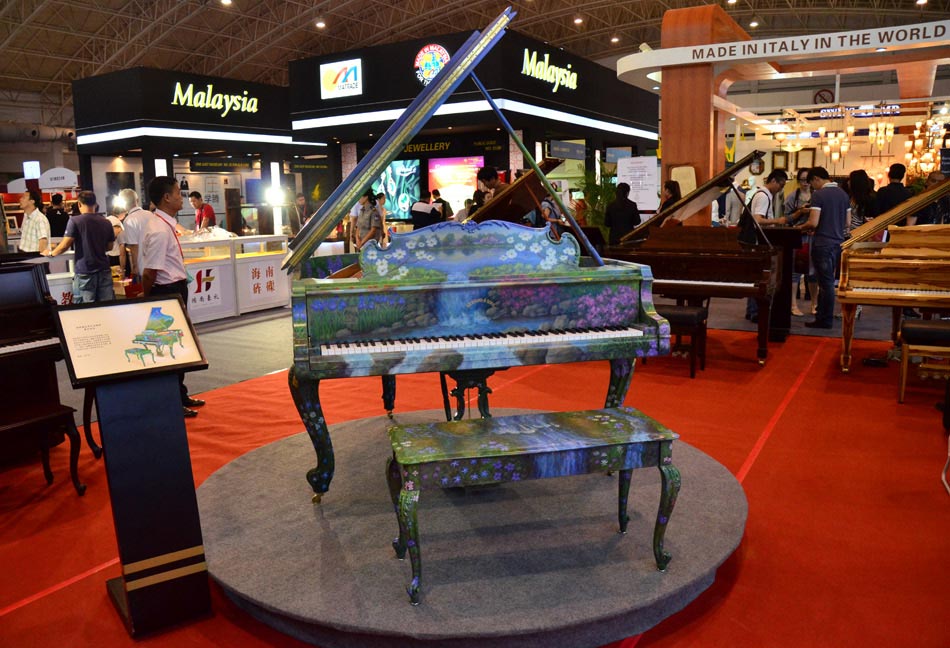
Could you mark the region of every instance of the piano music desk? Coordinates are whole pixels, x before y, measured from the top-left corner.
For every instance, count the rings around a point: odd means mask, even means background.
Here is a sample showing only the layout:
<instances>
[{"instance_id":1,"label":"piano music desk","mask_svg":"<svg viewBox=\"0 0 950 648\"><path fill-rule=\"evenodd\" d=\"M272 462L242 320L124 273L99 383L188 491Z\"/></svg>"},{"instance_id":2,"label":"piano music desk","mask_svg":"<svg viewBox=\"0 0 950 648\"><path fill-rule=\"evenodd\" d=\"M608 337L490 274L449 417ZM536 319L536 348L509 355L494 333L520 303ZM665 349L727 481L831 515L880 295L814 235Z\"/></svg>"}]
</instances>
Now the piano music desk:
<instances>
[{"instance_id":1,"label":"piano music desk","mask_svg":"<svg viewBox=\"0 0 950 648\"><path fill-rule=\"evenodd\" d=\"M387 466L387 481L399 524L399 536L392 542L397 558L403 559L408 548L412 567L412 579L407 589L412 605L418 604L421 585L421 559L417 513L420 490L505 483L524 480L618 471L618 517L620 533L625 534L629 520L627 505L632 469L657 466L661 475L661 495L653 536L653 550L658 570L664 572L672 556L663 550L664 535L680 486L680 473L672 464L672 442L679 436L661 424L630 407L609 407L595 410L541 413L443 423L430 423L390 427L389 434L394 454Z\"/></svg>"}]
</instances>

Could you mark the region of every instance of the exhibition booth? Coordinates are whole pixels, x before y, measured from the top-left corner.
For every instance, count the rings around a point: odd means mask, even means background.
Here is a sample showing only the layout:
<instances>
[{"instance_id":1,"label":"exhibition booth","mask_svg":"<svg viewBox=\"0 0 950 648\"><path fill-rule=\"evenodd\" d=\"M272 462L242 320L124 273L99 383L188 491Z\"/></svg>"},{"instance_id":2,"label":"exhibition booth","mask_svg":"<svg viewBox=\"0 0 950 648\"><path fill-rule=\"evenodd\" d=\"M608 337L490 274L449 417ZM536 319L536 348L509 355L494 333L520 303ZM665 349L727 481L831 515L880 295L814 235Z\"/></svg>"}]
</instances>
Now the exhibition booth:
<instances>
[{"instance_id":1,"label":"exhibition booth","mask_svg":"<svg viewBox=\"0 0 950 648\"><path fill-rule=\"evenodd\" d=\"M600 162L626 156L653 155L657 147L658 103L656 95L619 81L611 70L510 30L477 67L476 75L534 157L552 156L566 161L548 177L563 191L581 186L585 170L594 170ZM294 141L328 141L339 145L343 177L353 168L466 40L467 32L353 50L290 62L290 115ZM458 210L475 189L475 171L483 165L495 166L508 181L527 164L472 80L465 80L433 116L373 187L395 198L386 202L393 218L405 218L420 189L437 189Z\"/></svg>"}]
</instances>

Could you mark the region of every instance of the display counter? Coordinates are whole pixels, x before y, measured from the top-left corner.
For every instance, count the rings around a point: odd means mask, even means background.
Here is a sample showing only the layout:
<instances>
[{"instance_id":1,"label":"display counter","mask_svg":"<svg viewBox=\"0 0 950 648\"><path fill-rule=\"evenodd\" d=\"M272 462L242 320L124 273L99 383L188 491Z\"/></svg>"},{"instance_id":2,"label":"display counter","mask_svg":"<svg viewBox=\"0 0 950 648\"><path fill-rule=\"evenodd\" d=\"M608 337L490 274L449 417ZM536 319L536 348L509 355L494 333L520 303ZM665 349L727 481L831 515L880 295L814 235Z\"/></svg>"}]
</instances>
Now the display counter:
<instances>
[{"instance_id":1,"label":"display counter","mask_svg":"<svg viewBox=\"0 0 950 648\"><path fill-rule=\"evenodd\" d=\"M196 323L234 316L238 314L237 301L235 285L233 239L198 241L180 241L186 269L193 280L188 284L189 298L188 309L191 320Z\"/></svg>"},{"instance_id":2,"label":"display counter","mask_svg":"<svg viewBox=\"0 0 950 648\"><path fill-rule=\"evenodd\" d=\"M287 252L287 237L280 235L263 235L234 238L231 242L233 247L238 309L240 314L270 308L285 306L290 303L290 278L287 273L281 270L281 264Z\"/></svg>"}]
</instances>

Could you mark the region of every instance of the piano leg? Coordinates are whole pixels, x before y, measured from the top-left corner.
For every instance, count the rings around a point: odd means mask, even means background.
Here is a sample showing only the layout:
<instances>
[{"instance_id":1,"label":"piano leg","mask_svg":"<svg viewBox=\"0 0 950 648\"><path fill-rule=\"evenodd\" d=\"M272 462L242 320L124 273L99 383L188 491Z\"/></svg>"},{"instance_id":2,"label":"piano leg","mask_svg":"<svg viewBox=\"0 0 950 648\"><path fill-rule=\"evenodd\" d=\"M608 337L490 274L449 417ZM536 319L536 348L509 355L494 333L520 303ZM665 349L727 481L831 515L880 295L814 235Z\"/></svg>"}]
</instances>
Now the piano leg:
<instances>
[{"instance_id":1,"label":"piano leg","mask_svg":"<svg viewBox=\"0 0 950 648\"><path fill-rule=\"evenodd\" d=\"M384 407L389 418L393 418L393 414L396 392L396 376L382 376L382 396Z\"/></svg>"},{"instance_id":2,"label":"piano leg","mask_svg":"<svg viewBox=\"0 0 950 648\"><path fill-rule=\"evenodd\" d=\"M758 343L757 356L759 365L764 366L767 357L768 351L769 326L771 310L771 299L768 297L755 297L758 307L758 316L757 320L758 330Z\"/></svg>"},{"instance_id":3,"label":"piano leg","mask_svg":"<svg viewBox=\"0 0 950 648\"><path fill-rule=\"evenodd\" d=\"M469 389L478 388L477 404L481 418L491 418L488 396L493 392L487 385L487 380L496 370L491 370L475 370L448 372L442 373L443 385L443 394L447 420L461 420L465 413L465 391ZM451 415L447 397L445 394L444 379L445 374L456 382L456 387L448 393L456 399L456 412Z\"/></svg>"},{"instance_id":4,"label":"piano leg","mask_svg":"<svg viewBox=\"0 0 950 648\"><path fill-rule=\"evenodd\" d=\"M611 374L607 395L605 401L605 407L618 407L622 406L628 392L633 376L635 364L635 359L622 358L610 360Z\"/></svg>"},{"instance_id":5,"label":"piano leg","mask_svg":"<svg viewBox=\"0 0 950 648\"><path fill-rule=\"evenodd\" d=\"M327 492L334 473L335 462L332 443L319 400L319 380L292 366L288 373L289 386L295 404L315 450L317 461L317 465L306 473L307 480L314 492L312 503L320 503L323 494Z\"/></svg>"},{"instance_id":6,"label":"piano leg","mask_svg":"<svg viewBox=\"0 0 950 648\"><path fill-rule=\"evenodd\" d=\"M855 320L857 305L852 303L841 303L842 319L842 351L840 359L840 364L842 373L849 373L852 357L851 352Z\"/></svg>"}]
</instances>

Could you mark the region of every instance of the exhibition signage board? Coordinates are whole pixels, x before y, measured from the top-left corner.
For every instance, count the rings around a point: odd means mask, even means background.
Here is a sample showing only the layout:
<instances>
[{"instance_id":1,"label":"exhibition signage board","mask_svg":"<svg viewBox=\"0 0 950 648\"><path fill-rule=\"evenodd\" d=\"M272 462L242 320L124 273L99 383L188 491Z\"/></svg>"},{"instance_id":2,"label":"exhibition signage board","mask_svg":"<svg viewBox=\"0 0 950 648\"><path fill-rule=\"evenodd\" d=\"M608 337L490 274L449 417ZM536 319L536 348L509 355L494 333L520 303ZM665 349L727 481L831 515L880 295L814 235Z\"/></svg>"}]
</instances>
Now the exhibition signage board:
<instances>
[{"instance_id":1,"label":"exhibition signage board","mask_svg":"<svg viewBox=\"0 0 950 648\"><path fill-rule=\"evenodd\" d=\"M628 157L617 159L617 181L627 183L631 188L628 198L636 203L640 211L655 211L659 206L658 192L659 188L659 166L657 157Z\"/></svg>"},{"instance_id":2,"label":"exhibition signage board","mask_svg":"<svg viewBox=\"0 0 950 648\"><path fill-rule=\"evenodd\" d=\"M289 129L287 88L231 79L138 67L74 81L73 90L76 129L85 133L100 130L124 129L150 123L166 126L173 124L178 128L200 127L204 128L286 133Z\"/></svg>"},{"instance_id":3,"label":"exhibition signage board","mask_svg":"<svg viewBox=\"0 0 950 648\"><path fill-rule=\"evenodd\" d=\"M67 369L74 387L126 380L139 376L206 369L208 364L192 325L179 298L164 295L144 299L98 302L56 308L57 322L64 349Z\"/></svg>"},{"instance_id":4,"label":"exhibition signage board","mask_svg":"<svg viewBox=\"0 0 950 648\"><path fill-rule=\"evenodd\" d=\"M570 142L565 141L551 140L549 143L548 152L550 157L566 159L585 160L585 145L580 143Z\"/></svg>"},{"instance_id":5,"label":"exhibition signage board","mask_svg":"<svg viewBox=\"0 0 950 648\"><path fill-rule=\"evenodd\" d=\"M195 173L227 173L250 172L253 170L253 165L252 160L248 159L197 157L193 157L189 159L189 171Z\"/></svg>"}]
</instances>

